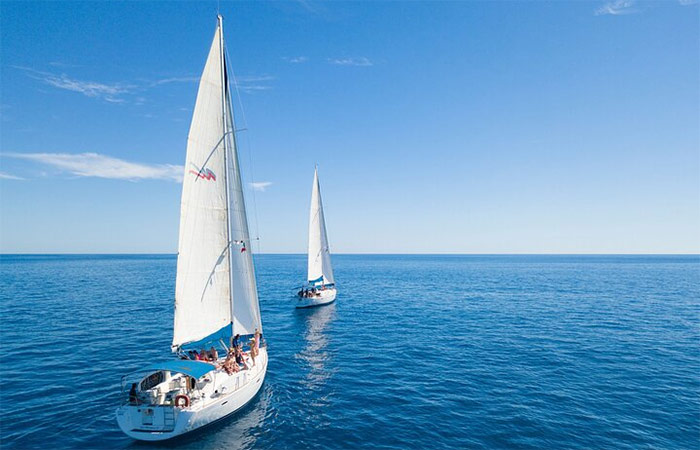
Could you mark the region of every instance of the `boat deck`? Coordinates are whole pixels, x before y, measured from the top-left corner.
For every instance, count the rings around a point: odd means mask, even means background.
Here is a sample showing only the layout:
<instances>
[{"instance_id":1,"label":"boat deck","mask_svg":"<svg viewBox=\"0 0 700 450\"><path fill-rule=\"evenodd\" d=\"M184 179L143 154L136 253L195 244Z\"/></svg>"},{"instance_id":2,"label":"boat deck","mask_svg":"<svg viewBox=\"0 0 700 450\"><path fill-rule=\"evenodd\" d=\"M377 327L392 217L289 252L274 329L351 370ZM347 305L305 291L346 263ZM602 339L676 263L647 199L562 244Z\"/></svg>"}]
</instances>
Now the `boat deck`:
<instances>
[{"instance_id":1,"label":"boat deck","mask_svg":"<svg viewBox=\"0 0 700 450\"><path fill-rule=\"evenodd\" d=\"M163 380L151 388L137 391L138 403L130 402L130 406L152 407L165 406L171 407L175 406L175 398L181 395L188 396L190 403L188 409L195 410L206 407L209 403L217 401L221 397L242 387L263 370L267 363L267 354L266 349L262 347L254 365L249 355L245 357L247 369L241 367L240 371L229 375L223 368L215 369L193 382L192 377L179 373L171 373L163 370ZM215 365L220 365L224 362L225 358L220 358Z\"/></svg>"}]
</instances>

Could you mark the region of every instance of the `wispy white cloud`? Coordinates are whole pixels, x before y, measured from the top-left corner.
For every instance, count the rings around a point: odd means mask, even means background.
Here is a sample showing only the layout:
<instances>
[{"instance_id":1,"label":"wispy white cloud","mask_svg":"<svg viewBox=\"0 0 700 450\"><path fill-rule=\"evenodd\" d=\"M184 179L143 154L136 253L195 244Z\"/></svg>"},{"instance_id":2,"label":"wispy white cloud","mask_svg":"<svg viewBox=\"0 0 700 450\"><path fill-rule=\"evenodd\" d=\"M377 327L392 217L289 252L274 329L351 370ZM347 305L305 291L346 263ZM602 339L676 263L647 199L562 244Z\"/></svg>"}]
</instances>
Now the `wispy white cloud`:
<instances>
[{"instance_id":1,"label":"wispy white cloud","mask_svg":"<svg viewBox=\"0 0 700 450\"><path fill-rule=\"evenodd\" d=\"M347 66L371 66L374 64L366 57L348 57L344 58L329 58L328 60L331 64Z\"/></svg>"},{"instance_id":2,"label":"wispy white cloud","mask_svg":"<svg viewBox=\"0 0 700 450\"><path fill-rule=\"evenodd\" d=\"M700 1L698 0L678 0L680 5L685 6L696 4Z\"/></svg>"},{"instance_id":3,"label":"wispy white cloud","mask_svg":"<svg viewBox=\"0 0 700 450\"><path fill-rule=\"evenodd\" d=\"M29 76L46 84L57 88L75 92L82 94L88 97L99 98L112 103L121 103L125 102L123 95L131 92L138 87L132 84L118 83L105 83L75 79L64 74L58 75L29 68L20 66L13 66L14 68L22 70Z\"/></svg>"},{"instance_id":4,"label":"wispy white cloud","mask_svg":"<svg viewBox=\"0 0 700 450\"><path fill-rule=\"evenodd\" d=\"M157 179L181 182L184 170L183 166L167 164L151 164L137 163L95 153L81 153L77 154L59 153L6 153L5 156L33 161L53 167L79 177L92 177L129 180L133 181L147 179Z\"/></svg>"},{"instance_id":5,"label":"wispy white cloud","mask_svg":"<svg viewBox=\"0 0 700 450\"><path fill-rule=\"evenodd\" d=\"M263 193L266 189L266 188L273 184L271 183L273 182L266 181L264 182L253 182L249 183L253 190L258 191L262 191Z\"/></svg>"},{"instance_id":6,"label":"wispy white cloud","mask_svg":"<svg viewBox=\"0 0 700 450\"><path fill-rule=\"evenodd\" d=\"M9 174L8 174L4 172L0 172L0 179L13 180L25 180L25 178Z\"/></svg>"},{"instance_id":7,"label":"wispy white cloud","mask_svg":"<svg viewBox=\"0 0 700 450\"><path fill-rule=\"evenodd\" d=\"M283 59L288 62L294 64L304 63L308 61L309 59L308 57L304 56L299 56L295 57L284 57Z\"/></svg>"},{"instance_id":8,"label":"wispy white cloud","mask_svg":"<svg viewBox=\"0 0 700 450\"><path fill-rule=\"evenodd\" d=\"M182 77L170 77L157 80L152 83L153 86L163 85L164 84L179 83L198 82L200 78L199 76L184 76Z\"/></svg>"},{"instance_id":9,"label":"wispy white cloud","mask_svg":"<svg viewBox=\"0 0 700 450\"><path fill-rule=\"evenodd\" d=\"M84 81L70 78L65 75L57 76L48 75L41 80L47 84L62 89L78 92L88 97L98 97L110 102L119 103L124 102L124 99L118 97L121 95L129 92L134 86L127 86L119 84L107 84L90 81Z\"/></svg>"},{"instance_id":10,"label":"wispy white cloud","mask_svg":"<svg viewBox=\"0 0 700 450\"><path fill-rule=\"evenodd\" d=\"M631 14L639 11L635 7L636 0L615 0L605 4L599 8L595 10L594 15L620 15Z\"/></svg>"},{"instance_id":11,"label":"wispy white cloud","mask_svg":"<svg viewBox=\"0 0 700 450\"><path fill-rule=\"evenodd\" d=\"M271 82L276 78L269 75L261 75L259 76L239 76L235 78L235 83L240 90L248 93L252 93L258 91L262 91L272 89Z\"/></svg>"},{"instance_id":12,"label":"wispy white cloud","mask_svg":"<svg viewBox=\"0 0 700 450\"><path fill-rule=\"evenodd\" d=\"M199 81L200 76L183 76L165 77L154 80L140 80L128 83L122 82L109 83L83 80L71 77L65 74L57 74L33 69L29 67L17 66L11 67L21 70L30 77L52 87L78 93L88 97L95 98L112 103L129 103L140 106L146 102L144 95L145 91L161 86L177 83L195 83ZM259 76L247 76L238 78L239 89L248 93L272 89L271 82L276 78L267 74ZM57 65L49 63L53 66Z\"/></svg>"}]
</instances>

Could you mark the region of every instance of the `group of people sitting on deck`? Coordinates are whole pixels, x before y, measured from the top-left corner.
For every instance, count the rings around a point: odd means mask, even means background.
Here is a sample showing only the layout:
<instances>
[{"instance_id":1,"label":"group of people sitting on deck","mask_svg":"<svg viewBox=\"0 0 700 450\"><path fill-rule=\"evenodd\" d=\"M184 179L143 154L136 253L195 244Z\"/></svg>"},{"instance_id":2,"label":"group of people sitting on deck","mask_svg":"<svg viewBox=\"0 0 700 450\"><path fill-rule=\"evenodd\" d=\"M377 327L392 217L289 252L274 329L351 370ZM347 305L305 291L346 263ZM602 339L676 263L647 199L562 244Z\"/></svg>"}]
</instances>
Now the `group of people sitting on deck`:
<instances>
[{"instance_id":1,"label":"group of people sitting on deck","mask_svg":"<svg viewBox=\"0 0 700 450\"><path fill-rule=\"evenodd\" d=\"M188 351L187 355L190 360L194 360L208 362L216 362L218 359L218 354L217 350L212 346L209 351L202 349L199 353L195 350Z\"/></svg>"},{"instance_id":2,"label":"group of people sitting on deck","mask_svg":"<svg viewBox=\"0 0 700 450\"><path fill-rule=\"evenodd\" d=\"M242 351L242 345L239 344L237 347L231 347L229 350L226 358L222 364L217 364L217 369L223 369L227 374L231 375L234 373L238 372L242 369L247 371L248 366L245 360L246 353Z\"/></svg>"},{"instance_id":3,"label":"group of people sitting on deck","mask_svg":"<svg viewBox=\"0 0 700 450\"><path fill-rule=\"evenodd\" d=\"M325 286L319 286L321 287L303 288L298 292L298 296L306 298L316 297L321 295L320 291L325 290Z\"/></svg>"},{"instance_id":4,"label":"group of people sitting on deck","mask_svg":"<svg viewBox=\"0 0 700 450\"><path fill-rule=\"evenodd\" d=\"M219 355L215 347L211 347L210 350L202 349L199 353L196 350L188 351L187 359L208 362L215 365L217 369L223 369L229 375L240 371L241 369L246 370L255 365L255 359L259 353L259 349L262 338L262 334L256 329L254 334L249 343L250 348L249 352L244 353L240 334L236 334L231 340L225 360L219 364ZM246 361L246 356L250 357L252 363L250 367Z\"/></svg>"}]
</instances>

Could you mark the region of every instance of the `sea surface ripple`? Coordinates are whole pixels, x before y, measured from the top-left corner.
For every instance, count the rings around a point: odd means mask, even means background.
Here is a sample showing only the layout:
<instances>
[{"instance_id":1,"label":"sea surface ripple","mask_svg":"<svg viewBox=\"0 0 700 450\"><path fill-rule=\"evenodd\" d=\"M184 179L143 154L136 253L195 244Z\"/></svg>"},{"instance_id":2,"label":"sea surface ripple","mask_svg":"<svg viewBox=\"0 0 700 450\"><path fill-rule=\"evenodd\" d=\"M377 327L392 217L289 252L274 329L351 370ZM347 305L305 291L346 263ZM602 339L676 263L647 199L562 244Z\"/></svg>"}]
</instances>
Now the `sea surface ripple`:
<instances>
[{"instance_id":1,"label":"sea surface ripple","mask_svg":"<svg viewBox=\"0 0 700 450\"><path fill-rule=\"evenodd\" d=\"M305 277L304 255L256 255L256 264L264 328L270 357L267 379L257 399L231 418L163 448L244 449L562 448L573 449L700 448L700 256L433 256L333 255L339 294L335 305L295 311L292 290ZM114 411L120 400L120 376L151 362L169 358L172 333L175 256L18 256L4 255L0 257L1 340L4 355L1 361L0 447L5 448L160 448L135 442L119 432Z\"/></svg>"}]
</instances>

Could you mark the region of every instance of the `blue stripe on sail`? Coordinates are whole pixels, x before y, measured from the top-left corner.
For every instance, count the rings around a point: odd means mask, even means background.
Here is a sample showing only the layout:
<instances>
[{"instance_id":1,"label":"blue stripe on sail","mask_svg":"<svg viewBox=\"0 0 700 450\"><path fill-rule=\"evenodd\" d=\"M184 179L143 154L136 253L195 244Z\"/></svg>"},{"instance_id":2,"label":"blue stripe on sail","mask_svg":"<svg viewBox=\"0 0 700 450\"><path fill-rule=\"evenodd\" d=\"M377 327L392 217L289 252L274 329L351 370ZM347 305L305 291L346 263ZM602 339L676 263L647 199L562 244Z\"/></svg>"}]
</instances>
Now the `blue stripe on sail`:
<instances>
[{"instance_id":1,"label":"blue stripe on sail","mask_svg":"<svg viewBox=\"0 0 700 450\"><path fill-rule=\"evenodd\" d=\"M219 345L219 340L223 340L228 346L232 335L232 324L227 324L226 326L200 340L186 343L181 345L181 350L198 350L202 348L208 349L213 345Z\"/></svg>"}]
</instances>

